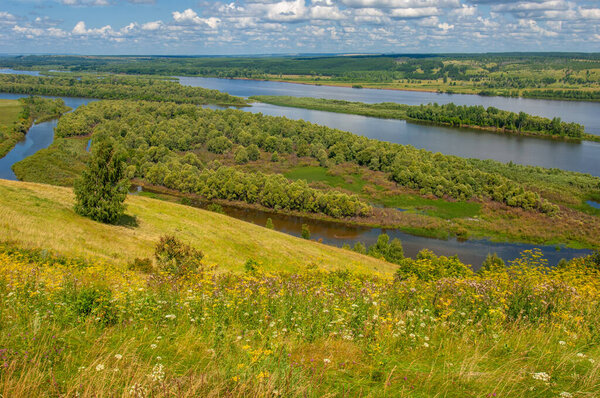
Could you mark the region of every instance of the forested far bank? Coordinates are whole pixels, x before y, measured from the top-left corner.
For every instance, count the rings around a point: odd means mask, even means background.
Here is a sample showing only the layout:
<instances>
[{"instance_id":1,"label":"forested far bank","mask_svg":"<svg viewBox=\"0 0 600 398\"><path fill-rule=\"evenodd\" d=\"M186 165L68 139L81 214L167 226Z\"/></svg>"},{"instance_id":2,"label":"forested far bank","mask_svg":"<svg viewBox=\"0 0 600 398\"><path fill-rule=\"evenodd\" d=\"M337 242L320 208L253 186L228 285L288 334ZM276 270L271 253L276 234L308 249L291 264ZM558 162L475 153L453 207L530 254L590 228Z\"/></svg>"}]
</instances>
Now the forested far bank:
<instances>
[{"instance_id":1,"label":"forested far bank","mask_svg":"<svg viewBox=\"0 0 600 398\"><path fill-rule=\"evenodd\" d=\"M510 134L523 135L534 135L576 139L600 139L585 133L582 125L575 123L564 122L559 118L550 119L542 117L530 115L523 112L517 113L506 111L493 107L473 106L449 104L441 105L436 103L424 105L409 105L393 103L381 103L371 104L339 100L284 96L254 96L249 99L274 105L360 115L374 117L396 119L411 121L426 122L445 126L478 128Z\"/></svg>"},{"instance_id":2,"label":"forested far bank","mask_svg":"<svg viewBox=\"0 0 600 398\"><path fill-rule=\"evenodd\" d=\"M145 77L114 75L87 75L67 77L55 76L0 75L0 92L35 95L77 97L107 99L124 99L182 103L199 105L210 104L241 106L247 105L243 98L233 96L216 90L184 86L175 81Z\"/></svg>"}]
</instances>

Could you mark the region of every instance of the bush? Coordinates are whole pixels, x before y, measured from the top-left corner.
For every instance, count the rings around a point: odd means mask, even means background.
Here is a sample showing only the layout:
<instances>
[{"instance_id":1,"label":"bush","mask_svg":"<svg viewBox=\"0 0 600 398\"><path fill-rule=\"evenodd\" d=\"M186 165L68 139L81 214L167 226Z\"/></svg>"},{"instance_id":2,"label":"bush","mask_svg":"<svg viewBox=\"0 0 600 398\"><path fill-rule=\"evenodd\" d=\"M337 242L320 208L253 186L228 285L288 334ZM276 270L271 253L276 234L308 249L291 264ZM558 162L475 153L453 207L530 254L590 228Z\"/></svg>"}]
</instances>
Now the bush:
<instances>
[{"instance_id":1,"label":"bush","mask_svg":"<svg viewBox=\"0 0 600 398\"><path fill-rule=\"evenodd\" d=\"M160 269L170 275L181 277L198 271L202 266L201 261L204 256L202 252L183 242L174 236L170 235L166 235L161 237L155 248L155 258Z\"/></svg>"},{"instance_id":2,"label":"bush","mask_svg":"<svg viewBox=\"0 0 600 398\"><path fill-rule=\"evenodd\" d=\"M266 222L266 228L270 229L274 229L274 225L271 218L268 218Z\"/></svg>"},{"instance_id":3,"label":"bush","mask_svg":"<svg viewBox=\"0 0 600 398\"><path fill-rule=\"evenodd\" d=\"M462 263L457 256L448 257L442 256L437 256L428 249L424 249L417 254L416 260L406 258L399 262L399 266L395 276L397 280L404 280L415 277L419 279L427 281L438 280L442 278L453 277L467 277L472 275L473 273L469 266Z\"/></svg>"},{"instance_id":4,"label":"bush","mask_svg":"<svg viewBox=\"0 0 600 398\"><path fill-rule=\"evenodd\" d=\"M250 258L245 262L244 267L245 271L249 273L253 273L257 272L260 268L260 264L258 262L251 258Z\"/></svg>"},{"instance_id":5,"label":"bush","mask_svg":"<svg viewBox=\"0 0 600 398\"><path fill-rule=\"evenodd\" d=\"M311 236L309 226L306 224L302 224L302 228L301 235L303 239L310 239Z\"/></svg>"}]
</instances>

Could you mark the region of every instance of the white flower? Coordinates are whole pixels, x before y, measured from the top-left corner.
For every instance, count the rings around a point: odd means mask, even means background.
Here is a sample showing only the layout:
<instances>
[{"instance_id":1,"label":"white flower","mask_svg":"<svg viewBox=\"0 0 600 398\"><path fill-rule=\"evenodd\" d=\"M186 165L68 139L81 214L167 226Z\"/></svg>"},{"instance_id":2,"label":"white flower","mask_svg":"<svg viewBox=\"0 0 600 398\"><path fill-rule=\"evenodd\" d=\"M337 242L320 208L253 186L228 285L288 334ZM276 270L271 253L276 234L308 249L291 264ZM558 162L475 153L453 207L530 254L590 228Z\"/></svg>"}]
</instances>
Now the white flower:
<instances>
[{"instance_id":1,"label":"white flower","mask_svg":"<svg viewBox=\"0 0 600 398\"><path fill-rule=\"evenodd\" d=\"M157 346L156 344L152 344L151 343L150 348L154 350L155 348L156 350Z\"/></svg>"},{"instance_id":2,"label":"white flower","mask_svg":"<svg viewBox=\"0 0 600 398\"><path fill-rule=\"evenodd\" d=\"M561 340L562 341L557 342L560 343L558 344L562 346L566 345L566 342Z\"/></svg>"},{"instance_id":3,"label":"white flower","mask_svg":"<svg viewBox=\"0 0 600 398\"><path fill-rule=\"evenodd\" d=\"M571 393L567 392L561 392L559 395L560 398L571 398L574 396Z\"/></svg>"},{"instance_id":4,"label":"white flower","mask_svg":"<svg viewBox=\"0 0 600 398\"><path fill-rule=\"evenodd\" d=\"M161 356L157 356L156 359L157 361L161 361L162 359L162 357Z\"/></svg>"},{"instance_id":5,"label":"white flower","mask_svg":"<svg viewBox=\"0 0 600 398\"><path fill-rule=\"evenodd\" d=\"M422 328L426 326L426 324L424 323L420 323L420 327L422 327Z\"/></svg>"},{"instance_id":6,"label":"white flower","mask_svg":"<svg viewBox=\"0 0 600 398\"><path fill-rule=\"evenodd\" d=\"M591 364L595 364L596 361L592 358L589 358L588 360Z\"/></svg>"},{"instance_id":7,"label":"white flower","mask_svg":"<svg viewBox=\"0 0 600 398\"><path fill-rule=\"evenodd\" d=\"M429 348L429 344L426 342L422 345L426 348Z\"/></svg>"},{"instance_id":8,"label":"white flower","mask_svg":"<svg viewBox=\"0 0 600 398\"><path fill-rule=\"evenodd\" d=\"M585 356L585 354L581 353L577 353L576 356L580 358L584 358Z\"/></svg>"},{"instance_id":9,"label":"white flower","mask_svg":"<svg viewBox=\"0 0 600 398\"><path fill-rule=\"evenodd\" d=\"M331 361L331 360L327 358L324 358L323 361L325 365L326 363L326 365L332 362Z\"/></svg>"},{"instance_id":10,"label":"white flower","mask_svg":"<svg viewBox=\"0 0 600 398\"><path fill-rule=\"evenodd\" d=\"M170 319L171 319L171 320L176 318L176 315L172 314L169 314L165 316L165 318Z\"/></svg>"},{"instance_id":11,"label":"white flower","mask_svg":"<svg viewBox=\"0 0 600 398\"><path fill-rule=\"evenodd\" d=\"M158 364L153 367L153 372L148 376L154 381L161 381L163 380L165 375L162 364Z\"/></svg>"},{"instance_id":12,"label":"white flower","mask_svg":"<svg viewBox=\"0 0 600 398\"><path fill-rule=\"evenodd\" d=\"M547 382L550 380L550 375L544 372L540 372L536 373L532 373L534 374L532 375L533 379L542 381Z\"/></svg>"},{"instance_id":13,"label":"white flower","mask_svg":"<svg viewBox=\"0 0 600 398\"><path fill-rule=\"evenodd\" d=\"M101 371L105 369L105 366L102 364L98 364L96 367L96 371Z\"/></svg>"},{"instance_id":14,"label":"white flower","mask_svg":"<svg viewBox=\"0 0 600 398\"><path fill-rule=\"evenodd\" d=\"M117 360L121 360L122 359L122 355L120 354L115 354L114 356Z\"/></svg>"}]
</instances>

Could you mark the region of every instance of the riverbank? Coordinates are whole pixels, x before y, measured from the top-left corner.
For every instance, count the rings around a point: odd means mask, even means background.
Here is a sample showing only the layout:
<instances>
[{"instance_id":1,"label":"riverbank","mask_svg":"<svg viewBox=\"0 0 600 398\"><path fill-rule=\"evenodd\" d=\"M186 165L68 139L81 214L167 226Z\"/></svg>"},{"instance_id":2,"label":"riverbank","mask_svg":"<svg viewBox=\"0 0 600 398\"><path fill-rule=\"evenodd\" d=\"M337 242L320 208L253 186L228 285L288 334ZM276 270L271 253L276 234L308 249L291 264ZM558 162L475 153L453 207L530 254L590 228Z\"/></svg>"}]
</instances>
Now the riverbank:
<instances>
[{"instance_id":1,"label":"riverbank","mask_svg":"<svg viewBox=\"0 0 600 398\"><path fill-rule=\"evenodd\" d=\"M378 103L374 104L327 99L322 99L307 97L277 96L263 96L251 96L249 99L256 101L273 105L338 113L350 114L387 119L403 120L414 123L463 128L485 131L501 134L549 138L556 140L578 142L585 140L600 142L600 136L584 133L581 125L570 123L559 122L555 124L551 120L522 113L518 114L490 108L483 110L479 107L460 107L445 105L427 105L415 106L391 103ZM529 123L538 127L538 132L531 129L518 129L488 125L476 125L469 123L465 123L463 119L471 117L470 112L474 118L480 118L481 114L486 112L490 114L486 116L491 122L509 125L514 124L517 120L521 123ZM562 132L562 134L558 134L539 128L541 124Z\"/></svg>"}]
</instances>

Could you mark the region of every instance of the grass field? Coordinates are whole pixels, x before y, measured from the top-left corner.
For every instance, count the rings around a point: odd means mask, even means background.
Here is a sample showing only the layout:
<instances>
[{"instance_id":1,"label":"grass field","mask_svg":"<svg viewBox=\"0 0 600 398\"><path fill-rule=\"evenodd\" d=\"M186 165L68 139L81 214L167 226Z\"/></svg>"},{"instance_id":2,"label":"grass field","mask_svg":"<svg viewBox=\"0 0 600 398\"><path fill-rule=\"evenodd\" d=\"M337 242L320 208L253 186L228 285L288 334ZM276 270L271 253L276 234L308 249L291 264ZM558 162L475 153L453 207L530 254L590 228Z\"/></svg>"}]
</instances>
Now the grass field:
<instances>
[{"instance_id":1,"label":"grass field","mask_svg":"<svg viewBox=\"0 0 600 398\"><path fill-rule=\"evenodd\" d=\"M125 264L136 258L152 257L154 245L160 236L167 233L175 234L204 252L207 263L216 264L226 264L230 270L241 270L249 257L271 270L292 270L301 268L312 263L331 269L345 268L357 270L375 270L386 273L392 271L395 266L370 257L354 254L341 249L304 240L215 213L172 203L143 197L129 196L127 200L129 220L120 226L103 225L78 216L73 210L73 195L70 189L38 184L0 180L0 241L14 241L25 247L43 247L68 256L98 259Z\"/></svg>"},{"instance_id":2,"label":"grass field","mask_svg":"<svg viewBox=\"0 0 600 398\"><path fill-rule=\"evenodd\" d=\"M10 150L19 140L23 138L23 134L19 131L14 130L14 125L18 120L19 115L23 109L22 103L17 100L10 100L0 99L0 158L6 155Z\"/></svg>"},{"instance_id":3,"label":"grass field","mask_svg":"<svg viewBox=\"0 0 600 398\"><path fill-rule=\"evenodd\" d=\"M0 126L9 126L13 124L17 119L17 117L23 108L22 104L18 100L14 100L0 99Z\"/></svg>"},{"instance_id":4,"label":"grass field","mask_svg":"<svg viewBox=\"0 0 600 398\"><path fill-rule=\"evenodd\" d=\"M380 201L387 207L395 207L407 210L419 211L431 216L438 217L445 219L466 218L476 217L480 214L481 208L481 204L472 202L451 202L440 199L429 199L418 196L418 195L405 194L383 197Z\"/></svg>"},{"instance_id":5,"label":"grass field","mask_svg":"<svg viewBox=\"0 0 600 398\"><path fill-rule=\"evenodd\" d=\"M341 176L333 175L329 174L327 169L323 167L313 166L304 166L295 168L283 174L286 178L294 180L303 179L310 183L313 182L323 182L332 187L338 187L357 194L361 193L367 181L363 180L360 175L355 174L345 178Z\"/></svg>"}]
</instances>

